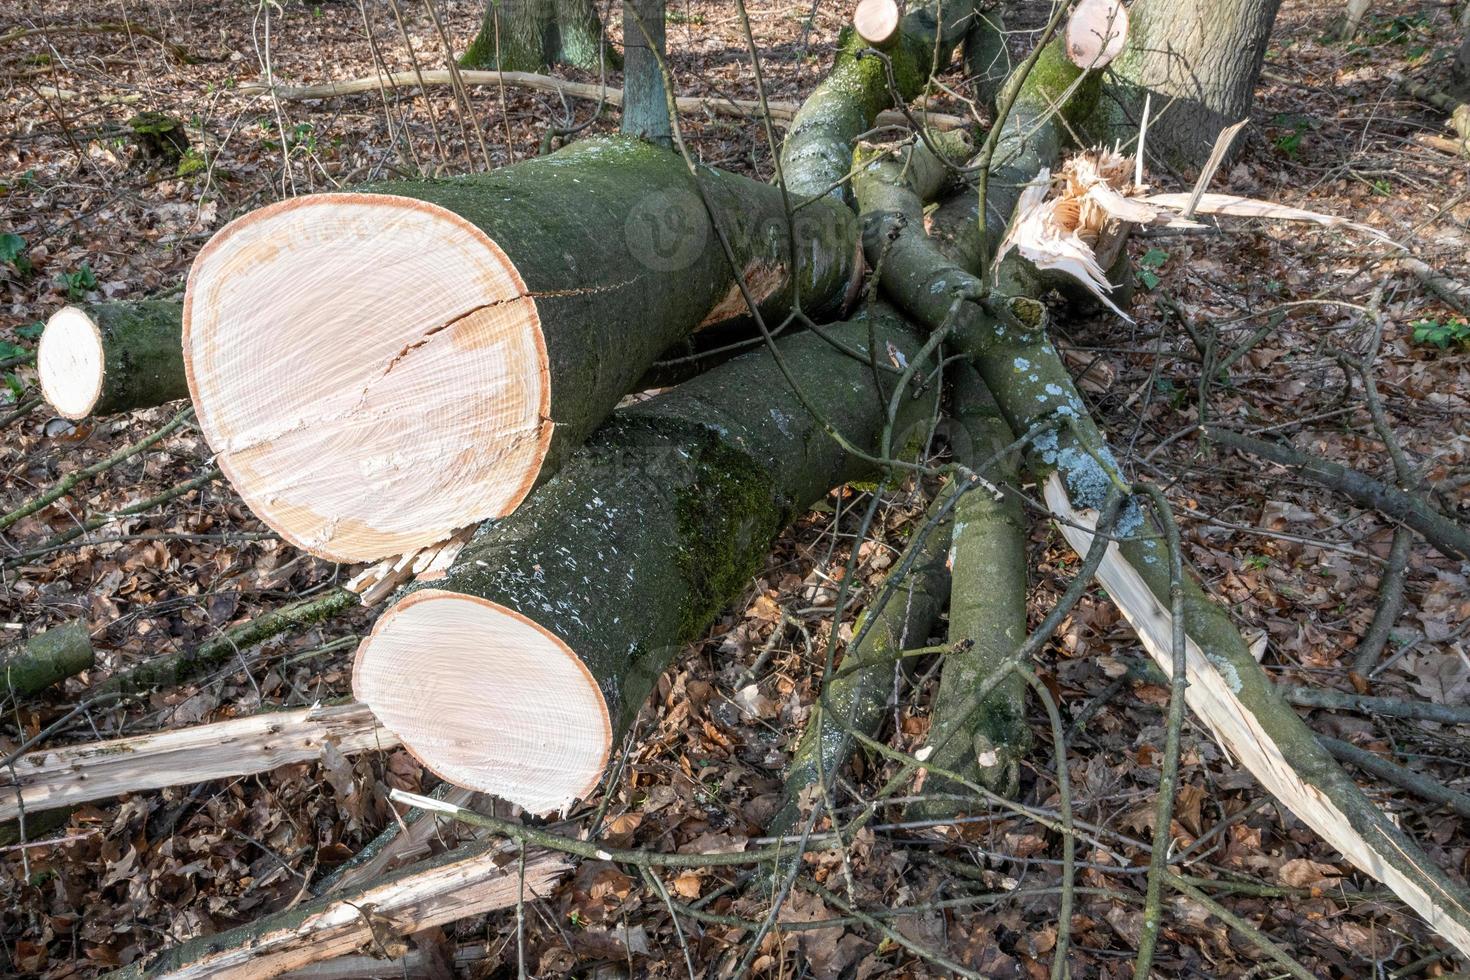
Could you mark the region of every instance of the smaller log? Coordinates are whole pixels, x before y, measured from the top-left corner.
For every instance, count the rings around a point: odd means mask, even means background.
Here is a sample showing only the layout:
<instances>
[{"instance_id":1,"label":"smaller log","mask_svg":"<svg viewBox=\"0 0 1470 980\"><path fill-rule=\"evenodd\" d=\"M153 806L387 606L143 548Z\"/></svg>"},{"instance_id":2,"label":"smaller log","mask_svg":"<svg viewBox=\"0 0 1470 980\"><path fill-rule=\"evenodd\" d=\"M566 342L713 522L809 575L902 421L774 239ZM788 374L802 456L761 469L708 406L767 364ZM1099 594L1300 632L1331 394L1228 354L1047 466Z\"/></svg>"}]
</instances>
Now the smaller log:
<instances>
[{"instance_id":1,"label":"smaller log","mask_svg":"<svg viewBox=\"0 0 1470 980\"><path fill-rule=\"evenodd\" d=\"M181 344L182 312L181 303L161 300L64 307L49 318L37 351L37 368L43 395L61 417L74 419L132 411L188 397Z\"/></svg>"},{"instance_id":2,"label":"smaller log","mask_svg":"<svg viewBox=\"0 0 1470 980\"><path fill-rule=\"evenodd\" d=\"M893 0L860 0L855 9L852 19L854 30L868 44L879 49L887 49L897 38L900 24L901 14L898 4Z\"/></svg>"},{"instance_id":3,"label":"smaller log","mask_svg":"<svg viewBox=\"0 0 1470 980\"><path fill-rule=\"evenodd\" d=\"M397 738L377 724L365 705L353 703L260 714L177 730L29 752L0 772L0 822L17 818L20 813L59 808L121 795L272 770L283 765L317 760L330 740L343 755L396 748Z\"/></svg>"},{"instance_id":4,"label":"smaller log","mask_svg":"<svg viewBox=\"0 0 1470 980\"><path fill-rule=\"evenodd\" d=\"M872 318L825 328L845 350L810 332L782 339L775 349L804 394L794 394L770 349L748 354L660 396L619 411L553 478L508 519L483 525L443 578L410 593L384 613L358 651L352 689L426 766L450 782L501 796L538 814L554 811L589 793L663 668L683 644L696 638L758 568L779 530L836 485L872 472L871 462L847 453L829 434L833 429L868 454L878 451L891 392L877 391L866 348L872 336L884 361L916 358L919 344L904 322L880 306ZM897 447L928 407L922 398L905 398L894 434Z\"/></svg>"},{"instance_id":5,"label":"smaller log","mask_svg":"<svg viewBox=\"0 0 1470 980\"><path fill-rule=\"evenodd\" d=\"M522 879L519 844L503 843L469 850L453 850L428 862L337 896L306 903L229 931L191 940L147 962L137 963L112 975L119 980L197 980L256 980L302 969L310 964L354 953L364 946L380 952L383 941L515 905L519 899L548 898L558 880L572 870L573 862L567 855L536 848L526 849ZM388 969L384 975L399 976L397 969Z\"/></svg>"},{"instance_id":6,"label":"smaller log","mask_svg":"<svg viewBox=\"0 0 1470 980\"><path fill-rule=\"evenodd\" d=\"M26 697L35 694L51 685L89 669L94 665L95 657L89 633L83 622L73 622L38 634L0 653L0 695Z\"/></svg>"}]
</instances>

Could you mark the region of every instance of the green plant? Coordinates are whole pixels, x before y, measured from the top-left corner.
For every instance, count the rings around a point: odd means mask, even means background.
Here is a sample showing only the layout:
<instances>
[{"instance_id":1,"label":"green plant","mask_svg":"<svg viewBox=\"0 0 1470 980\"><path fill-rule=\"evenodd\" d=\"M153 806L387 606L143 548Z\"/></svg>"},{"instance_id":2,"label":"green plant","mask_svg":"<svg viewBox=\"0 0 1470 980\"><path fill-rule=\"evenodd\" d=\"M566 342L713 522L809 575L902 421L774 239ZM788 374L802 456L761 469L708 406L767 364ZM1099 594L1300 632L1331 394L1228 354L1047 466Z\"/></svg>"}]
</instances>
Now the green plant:
<instances>
[{"instance_id":1,"label":"green plant","mask_svg":"<svg viewBox=\"0 0 1470 980\"><path fill-rule=\"evenodd\" d=\"M1254 554L1247 557L1244 562L1245 566L1249 569L1256 571L1263 571L1271 565L1271 559L1267 556L1258 554Z\"/></svg>"},{"instance_id":2,"label":"green plant","mask_svg":"<svg viewBox=\"0 0 1470 980\"><path fill-rule=\"evenodd\" d=\"M177 176L184 177L203 171L207 168L207 161L203 154L191 146L181 157L176 170Z\"/></svg>"},{"instance_id":3,"label":"green plant","mask_svg":"<svg viewBox=\"0 0 1470 980\"><path fill-rule=\"evenodd\" d=\"M29 276L33 270L32 264L25 254L27 246L26 240L20 236L12 233L2 233L0 237L0 264L10 265L22 277Z\"/></svg>"},{"instance_id":4,"label":"green plant","mask_svg":"<svg viewBox=\"0 0 1470 980\"><path fill-rule=\"evenodd\" d=\"M1373 192L1378 195L1387 197L1392 195L1392 185L1390 181L1381 178L1374 181L1372 185Z\"/></svg>"},{"instance_id":5,"label":"green plant","mask_svg":"<svg viewBox=\"0 0 1470 980\"><path fill-rule=\"evenodd\" d=\"M15 357L29 354L29 349L6 341L0 340L0 360L4 360Z\"/></svg>"},{"instance_id":6,"label":"green plant","mask_svg":"<svg viewBox=\"0 0 1470 980\"><path fill-rule=\"evenodd\" d=\"M1460 344L1470 344L1470 323L1463 319L1453 320L1422 319L1411 323L1413 340L1418 343L1431 344L1441 349Z\"/></svg>"},{"instance_id":7,"label":"green plant","mask_svg":"<svg viewBox=\"0 0 1470 980\"><path fill-rule=\"evenodd\" d=\"M1168 262L1169 254L1164 250L1157 248L1150 248L1138 261L1137 279L1146 289L1151 290L1157 287L1161 281L1158 271Z\"/></svg>"},{"instance_id":8,"label":"green plant","mask_svg":"<svg viewBox=\"0 0 1470 980\"><path fill-rule=\"evenodd\" d=\"M45 329L45 323L42 321L36 321L16 328L15 333L24 339L33 340L38 340Z\"/></svg>"},{"instance_id":9,"label":"green plant","mask_svg":"<svg viewBox=\"0 0 1470 980\"><path fill-rule=\"evenodd\" d=\"M71 273L63 274L59 280L66 288L69 300L76 301L83 299L86 293L97 288L98 283L95 274L88 264L83 263L79 269Z\"/></svg>"}]
</instances>

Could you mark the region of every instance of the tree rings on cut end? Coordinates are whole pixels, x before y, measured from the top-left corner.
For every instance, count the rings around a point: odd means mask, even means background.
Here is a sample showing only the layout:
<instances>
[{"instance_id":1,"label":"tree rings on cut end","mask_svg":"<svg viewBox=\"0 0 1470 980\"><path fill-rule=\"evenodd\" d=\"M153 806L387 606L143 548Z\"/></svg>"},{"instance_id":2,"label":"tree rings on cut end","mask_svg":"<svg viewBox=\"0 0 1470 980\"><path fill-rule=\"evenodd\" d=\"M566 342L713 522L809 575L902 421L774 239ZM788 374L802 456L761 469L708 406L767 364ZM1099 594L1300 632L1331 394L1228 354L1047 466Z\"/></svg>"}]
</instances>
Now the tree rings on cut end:
<instances>
[{"instance_id":1,"label":"tree rings on cut end","mask_svg":"<svg viewBox=\"0 0 1470 980\"><path fill-rule=\"evenodd\" d=\"M43 396L61 417L74 420L88 417L100 397L105 373L105 355L101 333L94 321L84 310L74 306L65 306L50 317L40 340L37 352L37 369Z\"/></svg>"},{"instance_id":2,"label":"tree rings on cut end","mask_svg":"<svg viewBox=\"0 0 1470 980\"><path fill-rule=\"evenodd\" d=\"M411 594L385 612L357 652L353 675L353 692L425 767L454 784L494 794L539 814L562 810L596 788L611 750L611 727L606 704L597 683L575 652L537 623L512 610L478 597L426 588Z\"/></svg>"},{"instance_id":3,"label":"tree rings on cut end","mask_svg":"<svg viewBox=\"0 0 1470 980\"><path fill-rule=\"evenodd\" d=\"M1128 11L1119 0L1080 0L1069 19L1065 35L1066 48L1069 59L1076 65L1085 69L1101 69L1113 61L1122 51L1126 43L1129 24Z\"/></svg>"},{"instance_id":4,"label":"tree rings on cut end","mask_svg":"<svg viewBox=\"0 0 1470 980\"><path fill-rule=\"evenodd\" d=\"M853 14L853 25L859 36L869 44L878 47L887 45L897 36L900 22L900 13L898 5L894 0L860 0Z\"/></svg>"},{"instance_id":5,"label":"tree rings on cut end","mask_svg":"<svg viewBox=\"0 0 1470 980\"><path fill-rule=\"evenodd\" d=\"M482 231L449 210L419 200L383 194L325 193L284 201L240 217L214 236L193 264L184 303L183 341L186 376L200 425L226 476L257 516L292 543L316 555L340 561L371 561L438 543L459 528L513 511L533 486L551 438L547 355L537 308L509 256Z\"/></svg>"}]
</instances>

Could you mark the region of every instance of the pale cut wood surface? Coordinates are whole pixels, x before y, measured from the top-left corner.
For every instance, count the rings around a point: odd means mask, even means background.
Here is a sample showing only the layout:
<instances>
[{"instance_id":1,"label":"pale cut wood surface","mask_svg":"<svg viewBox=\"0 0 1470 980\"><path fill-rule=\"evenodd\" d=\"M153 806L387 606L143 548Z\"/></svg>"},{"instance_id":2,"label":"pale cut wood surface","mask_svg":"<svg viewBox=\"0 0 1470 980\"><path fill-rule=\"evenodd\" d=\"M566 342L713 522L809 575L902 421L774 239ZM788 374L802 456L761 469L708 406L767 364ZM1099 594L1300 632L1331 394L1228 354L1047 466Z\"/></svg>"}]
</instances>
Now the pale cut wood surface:
<instances>
[{"instance_id":1,"label":"pale cut wood surface","mask_svg":"<svg viewBox=\"0 0 1470 980\"><path fill-rule=\"evenodd\" d=\"M1286 759L1282 751L1232 689L1231 683L1192 638L1187 637L1187 703L1229 754L1299 818L1361 870L1387 885L1462 953L1470 954L1470 933L1446 913L1442 903L1455 901L1454 896L1434 895L1384 860L1377 848L1397 846L1393 841L1373 841L1364 836L1371 828L1359 829L1322 791L1306 783ZM1112 542L1096 576L1163 672L1173 673L1172 616ZM1045 484L1044 497L1070 547L1079 555L1085 555L1092 541L1098 513L1073 509L1060 476L1054 473Z\"/></svg>"},{"instance_id":2,"label":"pale cut wood surface","mask_svg":"<svg viewBox=\"0 0 1470 980\"><path fill-rule=\"evenodd\" d=\"M480 598L431 588L415 592L385 612L358 650L353 673L353 691L426 767L452 784L494 794L539 815L561 810L596 787L611 750L611 721L601 690L581 659L559 639L520 613Z\"/></svg>"},{"instance_id":3,"label":"pale cut wood surface","mask_svg":"<svg viewBox=\"0 0 1470 980\"><path fill-rule=\"evenodd\" d=\"M81 419L88 415L99 397L104 379L105 357L100 331L87 313L74 306L65 306L49 318L37 349L37 370L43 395L48 403L64 418Z\"/></svg>"},{"instance_id":4,"label":"pale cut wood surface","mask_svg":"<svg viewBox=\"0 0 1470 980\"><path fill-rule=\"evenodd\" d=\"M525 859L524 893L520 871L520 845L506 845L357 891L304 914L292 924L266 928L246 941L211 950L175 968L152 971L150 977L183 980L206 977L245 980L273 977L324 960L353 953L360 948L462 919L515 905L522 893L526 900L549 896L555 883L573 867L566 855L539 849L527 849Z\"/></svg>"},{"instance_id":5,"label":"pale cut wood surface","mask_svg":"<svg viewBox=\"0 0 1470 980\"><path fill-rule=\"evenodd\" d=\"M130 793L267 771L287 764L317 760L329 741L344 755L395 748L399 742L392 733L378 725L366 705L354 703L261 714L227 721L132 737L30 752L0 771L0 821L16 819L23 804L27 811L58 808Z\"/></svg>"},{"instance_id":6,"label":"pale cut wood surface","mask_svg":"<svg viewBox=\"0 0 1470 980\"><path fill-rule=\"evenodd\" d=\"M327 193L282 201L239 218L214 236L192 266L184 306L183 342L189 389L203 431L220 467L252 511L290 542L316 555L344 562L371 561L437 544L467 525L510 512L531 489L552 434L547 356L536 307L511 259L482 231L443 207L393 195Z\"/></svg>"}]
</instances>

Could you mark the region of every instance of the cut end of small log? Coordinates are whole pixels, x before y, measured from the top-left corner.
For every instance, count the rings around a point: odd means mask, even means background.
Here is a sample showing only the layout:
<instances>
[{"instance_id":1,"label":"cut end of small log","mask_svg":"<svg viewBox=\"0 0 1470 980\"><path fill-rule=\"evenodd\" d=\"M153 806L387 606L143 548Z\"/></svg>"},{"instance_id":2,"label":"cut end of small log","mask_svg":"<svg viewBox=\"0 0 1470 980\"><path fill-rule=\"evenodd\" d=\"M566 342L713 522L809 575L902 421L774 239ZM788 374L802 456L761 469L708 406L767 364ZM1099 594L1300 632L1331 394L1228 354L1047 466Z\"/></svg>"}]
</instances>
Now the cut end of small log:
<instances>
[{"instance_id":1,"label":"cut end of small log","mask_svg":"<svg viewBox=\"0 0 1470 980\"><path fill-rule=\"evenodd\" d=\"M469 595L425 588L408 596L384 614L357 653L353 677L354 693L421 763L441 777L457 785L497 795L539 815L561 810L593 791L611 753L611 724L605 701L596 681L576 653L536 622L504 606Z\"/></svg>"},{"instance_id":2,"label":"cut end of small log","mask_svg":"<svg viewBox=\"0 0 1470 980\"><path fill-rule=\"evenodd\" d=\"M459 528L512 511L533 486L551 438L547 355L537 307L510 258L485 233L446 208L393 195L330 193L284 201L239 218L215 235L193 265L184 304L183 347L188 384L202 430L228 478L254 513L289 541L314 554L339 561L371 561L441 542Z\"/></svg>"},{"instance_id":3,"label":"cut end of small log","mask_svg":"<svg viewBox=\"0 0 1470 980\"><path fill-rule=\"evenodd\" d=\"M898 5L894 0L860 0L853 14L853 25L859 36L870 45L880 48L889 44L899 35L900 13Z\"/></svg>"},{"instance_id":4,"label":"cut end of small log","mask_svg":"<svg viewBox=\"0 0 1470 980\"><path fill-rule=\"evenodd\" d=\"M1126 43L1129 23L1127 10L1119 0L1080 0L1068 21L1065 37L1067 55L1073 63L1084 69L1101 69L1113 61L1122 51Z\"/></svg>"},{"instance_id":5,"label":"cut end of small log","mask_svg":"<svg viewBox=\"0 0 1470 980\"><path fill-rule=\"evenodd\" d=\"M60 417L76 420L88 417L100 397L105 373L105 354L101 333L91 316L77 306L65 306L50 317L40 340L37 353L37 368L43 395Z\"/></svg>"}]
</instances>

